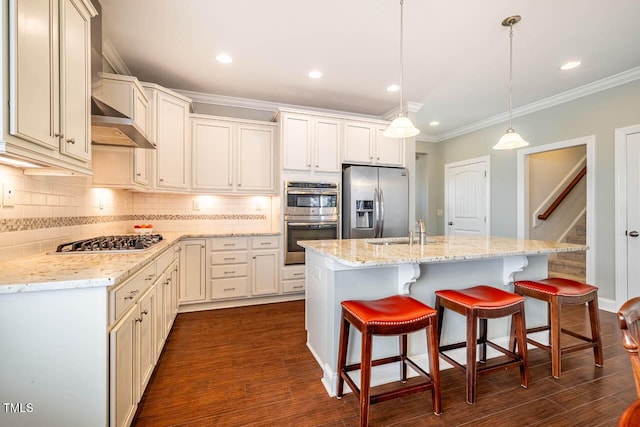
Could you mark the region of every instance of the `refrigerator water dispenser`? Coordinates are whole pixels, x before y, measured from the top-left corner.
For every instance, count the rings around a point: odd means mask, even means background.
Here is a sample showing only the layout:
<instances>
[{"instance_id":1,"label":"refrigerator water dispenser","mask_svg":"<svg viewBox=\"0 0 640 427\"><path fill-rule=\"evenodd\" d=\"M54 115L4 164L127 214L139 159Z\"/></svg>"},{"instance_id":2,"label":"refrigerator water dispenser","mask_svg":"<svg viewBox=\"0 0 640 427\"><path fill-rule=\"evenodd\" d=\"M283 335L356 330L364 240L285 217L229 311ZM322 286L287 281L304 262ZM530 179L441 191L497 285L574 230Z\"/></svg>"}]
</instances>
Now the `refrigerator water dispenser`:
<instances>
[{"instance_id":1,"label":"refrigerator water dispenser","mask_svg":"<svg viewBox=\"0 0 640 427\"><path fill-rule=\"evenodd\" d=\"M356 200L356 228L371 228L373 223L373 200Z\"/></svg>"}]
</instances>

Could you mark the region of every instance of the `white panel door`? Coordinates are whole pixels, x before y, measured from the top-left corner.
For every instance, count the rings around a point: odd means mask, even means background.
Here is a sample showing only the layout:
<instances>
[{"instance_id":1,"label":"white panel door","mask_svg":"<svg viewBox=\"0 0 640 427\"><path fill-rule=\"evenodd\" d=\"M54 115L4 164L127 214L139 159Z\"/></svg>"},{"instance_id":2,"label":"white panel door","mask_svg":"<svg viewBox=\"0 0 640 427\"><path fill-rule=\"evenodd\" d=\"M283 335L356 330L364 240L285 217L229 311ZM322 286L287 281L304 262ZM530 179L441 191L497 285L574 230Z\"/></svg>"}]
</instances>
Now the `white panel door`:
<instances>
[{"instance_id":1,"label":"white panel door","mask_svg":"<svg viewBox=\"0 0 640 427\"><path fill-rule=\"evenodd\" d=\"M447 213L445 234L473 234L488 235L488 223L489 189L487 181L487 161L483 159L474 159L445 166L445 192L446 196L445 207Z\"/></svg>"},{"instance_id":2,"label":"white panel door","mask_svg":"<svg viewBox=\"0 0 640 427\"><path fill-rule=\"evenodd\" d=\"M204 189L226 191L231 191L233 186L232 167L233 126L231 123L212 120L194 119L192 123L192 142L193 146L192 165L192 188L200 190Z\"/></svg>"},{"instance_id":3,"label":"white panel door","mask_svg":"<svg viewBox=\"0 0 640 427\"><path fill-rule=\"evenodd\" d=\"M376 126L375 141L375 163L379 165L400 166L404 166L404 148L405 142L404 138L391 138L384 136L384 131L386 130L387 126Z\"/></svg>"},{"instance_id":4,"label":"white panel door","mask_svg":"<svg viewBox=\"0 0 640 427\"><path fill-rule=\"evenodd\" d=\"M635 133L627 136L626 143L626 148L627 154L626 158L627 184L627 222L626 226L627 248L627 299L640 296L640 284L637 279L640 275L640 264L638 261L640 258L640 155L640 133Z\"/></svg>"},{"instance_id":5,"label":"white panel door","mask_svg":"<svg viewBox=\"0 0 640 427\"><path fill-rule=\"evenodd\" d=\"M311 118L306 116L298 115L290 115L288 114L283 116L282 125L282 168L290 170L300 170L307 171L311 169Z\"/></svg>"},{"instance_id":6,"label":"white panel door","mask_svg":"<svg viewBox=\"0 0 640 427\"><path fill-rule=\"evenodd\" d=\"M314 155L313 169L317 171L328 172L340 172L341 168L340 157L340 121L333 119L317 118L315 122Z\"/></svg>"},{"instance_id":7,"label":"white panel door","mask_svg":"<svg viewBox=\"0 0 640 427\"><path fill-rule=\"evenodd\" d=\"M372 164L373 159L374 127L367 123L353 122L345 122L344 152L344 162L351 163L359 163Z\"/></svg>"},{"instance_id":8,"label":"white panel door","mask_svg":"<svg viewBox=\"0 0 640 427\"><path fill-rule=\"evenodd\" d=\"M279 252L254 252L252 262L252 273L251 277L252 285L252 295L260 295L275 294L279 292L279 284L277 280L277 271Z\"/></svg>"},{"instance_id":9,"label":"white panel door","mask_svg":"<svg viewBox=\"0 0 640 427\"><path fill-rule=\"evenodd\" d=\"M157 147L156 151L157 161L157 187L164 188L187 188L186 163L188 146L187 142L189 111L189 104L162 92L157 93L156 119L155 123L156 129L155 134Z\"/></svg>"}]
</instances>

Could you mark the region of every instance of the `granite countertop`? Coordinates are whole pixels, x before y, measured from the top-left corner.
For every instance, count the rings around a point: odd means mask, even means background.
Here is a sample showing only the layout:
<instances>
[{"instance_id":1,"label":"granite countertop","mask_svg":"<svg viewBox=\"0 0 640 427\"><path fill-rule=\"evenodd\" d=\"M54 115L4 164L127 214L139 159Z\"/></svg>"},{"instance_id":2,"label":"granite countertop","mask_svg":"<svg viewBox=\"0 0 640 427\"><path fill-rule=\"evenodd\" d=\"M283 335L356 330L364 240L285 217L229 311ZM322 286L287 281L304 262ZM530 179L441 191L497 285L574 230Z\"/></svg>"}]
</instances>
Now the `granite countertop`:
<instances>
[{"instance_id":1,"label":"granite countertop","mask_svg":"<svg viewBox=\"0 0 640 427\"><path fill-rule=\"evenodd\" d=\"M265 236L277 236L281 233L266 232L232 233L182 232L161 233L164 239L147 250L140 252L121 253L71 254L43 254L26 257L6 262L0 264L0 294L94 287L107 287L119 284L135 273L179 240L187 238L236 237Z\"/></svg>"},{"instance_id":2,"label":"granite countertop","mask_svg":"<svg viewBox=\"0 0 640 427\"><path fill-rule=\"evenodd\" d=\"M401 264L430 263L465 260L483 259L519 255L530 255L563 252L583 251L589 248L583 245L533 240L467 235L453 235L449 236L429 236L428 241L424 246L417 243L408 244L408 238L334 240L301 241L297 243L307 250L319 253L348 266L375 266Z\"/></svg>"}]
</instances>

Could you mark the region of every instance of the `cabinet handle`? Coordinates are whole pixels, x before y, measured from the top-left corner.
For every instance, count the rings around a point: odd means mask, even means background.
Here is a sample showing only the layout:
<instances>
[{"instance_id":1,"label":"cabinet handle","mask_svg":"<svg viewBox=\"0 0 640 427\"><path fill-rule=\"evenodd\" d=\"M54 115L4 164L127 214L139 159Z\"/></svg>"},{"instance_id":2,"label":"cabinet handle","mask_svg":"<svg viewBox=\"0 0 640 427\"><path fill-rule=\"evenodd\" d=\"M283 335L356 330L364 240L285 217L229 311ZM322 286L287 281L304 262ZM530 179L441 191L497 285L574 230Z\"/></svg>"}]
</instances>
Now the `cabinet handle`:
<instances>
[{"instance_id":1,"label":"cabinet handle","mask_svg":"<svg viewBox=\"0 0 640 427\"><path fill-rule=\"evenodd\" d=\"M302 272L298 272L300 273L294 273L293 276L302 276L305 274Z\"/></svg>"},{"instance_id":2,"label":"cabinet handle","mask_svg":"<svg viewBox=\"0 0 640 427\"><path fill-rule=\"evenodd\" d=\"M297 285L292 287L294 289L300 289L304 287L303 285Z\"/></svg>"},{"instance_id":3,"label":"cabinet handle","mask_svg":"<svg viewBox=\"0 0 640 427\"><path fill-rule=\"evenodd\" d=\"M146 315L149 313L147 312L149 311L145 310L140 314L142 315Z\"/></svg>"},{"instance_id":4,"label":"cabinet handle","mask_svg":"<svg viewBox=\"0 0 640 427\"><path fill-rule=\"evenodd\" d=\"M62 133L56 133L55 132L54 137L56 137L60 139L64 138L64 134Z\"/></svg>"},{"instance_id":5,"label":"cabinet handle","mask_svg":"<svg viewBox=\"0 0 640 427\"><path fill-rule=\"evenodd\" d=\"M237 272L235 271L225 271L224 274L234 274Z\"/></svg>"},{"instance_id":6,"label":"cabinet handle","mask_svg":"<svg viewBox=\"0 0 640 427\"><path fill-rule=\"evenodd\" d=\"M233 291L237 288L234 287L232 288L225 288L222 290L226 292L229 291Z\"/></svg>"},{"instance_id":7,"label":"cabinet handle","mask_svg":"<svg viewBox=\"0 0 640 427\"><path fill-rule=\"evenodd\" d=\"M150 274L144 279L147 281L152 280L156 275L154 274Z\"/></svg>"},{"instance_id":8,"label":"cabinet handle","mask_svg":"<svg viewBox=\"0 0 640 427\"><path fill-rule=\"evenodd\" d=\"M74 138L71 138L66 140L67 142L68 143L75 144L75 142L76 142Z\"/></svg>"},{"instance_id":9,"label":"cabinet handle","mask_svg":"<svg viewBox=\"0 0 640 427\"><path fill-rule=\"evenodd\" d=\"M140 177L141 175L141 173L136 173L136 176Z\"/></svg>"},{"instance_id":10,"label":"cabinet handle","mask_svg":"<svg viewBox=\"0 0 640 427\"><path fill-rule=\"evenodd\" d=\"M123 298L126 300L129 299L133 299L139 292L140 291L136 289L136 290L129 292L131 293L127 296Z\"/></svg>"},{"instance_id":11,"label":"cabinet handle","mask_svg":"<svg viewBox=\"0 0 640 427\"><path fill-rule=\"evenodd\" d=\"M231 247L237 245L234 243L226 243L222 246L229 247Z\"/></svg>"},{"instance_id":12,"label":"cabinet handle","mask_svg":"<svg viewBox=\"0 0 640 427\"><path fill-rule=\"evenodd\" d=\"M164 182L164 180L165 179L161 178L160 177L159 182Z\"/></svg>"},{"instance_id":13,"label":"cabinet handle","mask_svg":"<svg viewBox=\"0 0 640 427\"><path fill-rule=\"evenodd\" d=\"M262 242L259 244L264 245L271 245L271 242Z\"/></svg>"},{"instance_id":14,"label":"cabinet handle","mask_svg":"<svg viewBox=\"0 0 640 427\"><path fill-rule=\"evenodd\" d=\"M380 160L380 157L375 158L378 160Z\"/></svg>"},{"instance_id":15,"label":"cabinet handle","mask_svg":"<svg viewBox=\"0 0 640 427\"><path fill-rule=\"evenodd\" d=\"M167 281L169 284L172 280L172 278L170 277L169 278L168 276Z\"/></svg>"},{"instance_id":16,"label":"cabinet handle","mask_svg":"<svg viewBox=\"0 0 640 427\"><path fill-rule=\"evenodd\" d=\"M136 323L140 322L140 324L143 320L143 318L141 317L137 318L135 320Z\"/></svg>"},{"instance_id":17,"label":"cabinet handle","mask_svg":"<svg viewBox=\"0 0 640 427\"><path fill-rule=\"evenodd\" d=\"M226 261L234 260L237 258L233 257L227 257L223 259Z\"/></svg>"}]
</instances>

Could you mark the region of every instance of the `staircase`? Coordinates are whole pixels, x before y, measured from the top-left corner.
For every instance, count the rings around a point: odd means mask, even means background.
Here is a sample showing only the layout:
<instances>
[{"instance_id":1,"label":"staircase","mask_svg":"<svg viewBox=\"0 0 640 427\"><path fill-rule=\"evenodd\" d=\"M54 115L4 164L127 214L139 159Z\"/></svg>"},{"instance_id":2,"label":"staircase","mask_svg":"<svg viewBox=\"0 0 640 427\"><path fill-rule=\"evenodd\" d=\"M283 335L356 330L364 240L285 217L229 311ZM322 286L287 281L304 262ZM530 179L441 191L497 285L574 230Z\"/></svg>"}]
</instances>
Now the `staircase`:
<instances>
[{"instance_id":1,"label":"staircase","mask_svg":"<svg viewBox=\"0 0 640 427\"><path fill-rule=\"evenodd\" d=\"M548 271L549 277L560 277L579 281L586 282L586 251L580 252L567 252L554 254L549 256ZM567 243L586 244L586 213L578 221L573 228L567 235L563 241Z\"/></svg>"}]
</instances>

